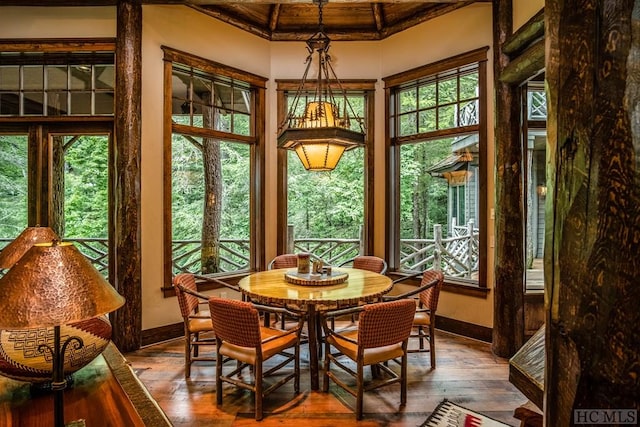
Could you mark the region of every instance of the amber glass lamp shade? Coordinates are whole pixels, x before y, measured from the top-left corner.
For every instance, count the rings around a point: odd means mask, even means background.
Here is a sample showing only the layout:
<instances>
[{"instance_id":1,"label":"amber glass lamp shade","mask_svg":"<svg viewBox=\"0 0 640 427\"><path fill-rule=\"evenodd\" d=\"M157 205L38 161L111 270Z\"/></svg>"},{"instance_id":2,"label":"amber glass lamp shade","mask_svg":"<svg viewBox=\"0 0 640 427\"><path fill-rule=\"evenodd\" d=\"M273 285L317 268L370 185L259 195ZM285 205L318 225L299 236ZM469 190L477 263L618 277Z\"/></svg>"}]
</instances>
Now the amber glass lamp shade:
<instances>
[{"instance_id":1,"label":"amber glass lamp shade","mask_svg":"<svg viewBox=\"0 0 640 427\"><path fill-rule=\"evenodd\" d=\"M35 243L41 243L50 242L54 240L59 240L58 236L50 227L44 227L36 226L34 227L29 227L24 230L10 243L0 252L0 269L10 269Z\"/></svg>"},{"instance_id":2,"label":"amber glass lamp shade","mask_svg":"<svg viewBox=\"0 0 640 427\"><path fill-rule=\"evenodd\" d=\"M319 8L319 31L307 40L308 53L305 70L300 85L291 102L288 113L279 127L277 141L279 148L295 151L307 171L329 171L335 168L344 151L364 145L365 139L364 123L357 117L349 101L347 91L343 88L330 63L332 59L328 53L330 40L323 30L322 19L322 9L327 0L320 0L316 2ZM317 54L318 73L315 81L307 78L313 61L314 53ZM352 130L352 122L355 128L360 127L359 131ZM304 114L300 114L302 109L304 105ZM338 108L341 103L344 108Z\"/></svg>"}]
</instances>

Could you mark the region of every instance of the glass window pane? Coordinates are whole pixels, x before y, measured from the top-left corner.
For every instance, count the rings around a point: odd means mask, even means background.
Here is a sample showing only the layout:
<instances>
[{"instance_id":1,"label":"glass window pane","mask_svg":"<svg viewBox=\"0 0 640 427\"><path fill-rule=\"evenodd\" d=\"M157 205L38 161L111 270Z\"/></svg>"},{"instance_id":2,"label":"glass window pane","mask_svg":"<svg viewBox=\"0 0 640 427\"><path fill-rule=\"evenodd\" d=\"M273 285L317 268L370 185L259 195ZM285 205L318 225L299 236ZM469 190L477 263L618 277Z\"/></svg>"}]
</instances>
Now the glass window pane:
<instances>
[{"instance_id":1,"label":"glass window pane","mask_svg":"<svg viewBox=\"0 0 640 427\"><path fill-rule=\"evenodd\" d=\"M478 217L478 200L473 199L467 200L468 195L478 194L478 180L474 178L469 165L474 162L473 150L477 149L474 143L477 139L477 135L464 136L402 145L400 149L400 203L399 207L401 268L409 270L423 270L434 267L436 240L439 236L443 239L456 239L442 242L449 250L439 252L442 261L439 266L448 277L474 278L478 271L478 235L477 229L469 235L466 221L473 220L477 225ZM453 149L464 144L471 144L470 151L458 152ZM469 257L469 246L473 254Z\"/></svg>"},{"instance_id":2,"label":"glass window pane","mask_svg":"<svg viewBox=\"0 0 640 427\"><path fill-rule=\"evenodd\" d=\"M65 150L64 195L65 199L64 208L64 238L108 238L108 137L104 135L82 135L78 137L65 135L62 143L67 143L73 138L78 138ZM91 153L90 157L86 153Z\"/></svg>"},{"instance_id":3,"label":"glass window pane","mask_svg":"<svg viewBox=\"0 0 640 427\"><path fill-rule=\"evenodd\" d=\"M460 110L459 125L464 126L478 124L479 122L479 118L477 106L479 105L477 100L467 102L460 104Z\"/></svg>"},{"instance_id":4,"label":"glass window pane","mask_svg":"<svg viewBox=\"0 0 640 427\"><path fill-rule=\"evenodd\" d=\"M191 78L189 74L179 71L173 69L172 76L172 96L174 108L173 109L175 113L176 109L176 104L179 106L189 99L190 88ZM180 108L177 109L180 111Z\"/></svg>"},{"instance_id":5,"label":"glass window pane","mask_svg":"<svg viewBox=\"0 0 640 427\"><path fill-rule=\"evenodd\" d=\"M25 92L23 98L24 105L23 108L23 115L43 115L44 111L44 92Z\"/></svg>"},{"instance_id":6,"label":"glass window pane","mask_svg":"<svg viewBox=\"0 0 640 427\"><path fill-rule=\"evenodd\" d=\"M47 115L52 116L67 115L67 92L47 92Z\"/></svg>"},{"instance_id":7,"label":"glass window pane","mask_svg":"<svg viewBox=\"0 0 640 427\"><path fill-rule=\"evenodd\" d=\"M400 127L399 132L399 136L407 135L411 135L416 133L417 125L416 120L416 116L415 112L410 114L404 114L399 117Z\"/></svg>"},{"instance_id":8,"label":"glass window pane","mask_svg":"<svg viewBox=\"0 0 640 427\"><path fill-rule=\"evenodd\" d=\"M92 90L92 67L89 65L74 65L69 67L70 74L70 90Z\"/></svg>"},{"instance_id":9,"label":"glass window pane","mask_svg":"<svg viewBox=\"0 0 640 427\"><path fill-rule=\"evenodd\" d=\"M7 241L0 241L0 248L4 247L10 239L17 237L28 224L27 215L27 206L28 172L27 168L28 150L28 135L0 135L0 193L3 197L0 197L0 239L7 239Z\"/></svg>"},{"instance_id":10,"label":"glass window pane","mask_svg":"<svg viewBox=\"0 0 640 427\"><path fill-rule=\"evenodd\" d=\"M224 110L215 109L214 115L215 119L215 124L214 129L225 132L231 132L231 114Z\"/></svg>"},{"instance_id":11,"label":"glass window pane","mask_svg":"<svg viewBox=\"0 0 640 427\"><path fill-rule=\"evenodd\" d=\"M70 114L77 115L91 115L91 102L92 96L91 92L71 92L71 107Z\"/></svg>"},{"instance_id":12,"label":"glass window pane","mask_svg":"<svg viewBox=\"0 0 640 427\"><path fill-rule=\"evenodd\" d=\"M235 113L233 116L233 133L236 134L250 136L251 134L250 115Z\"/></svg>"},{"instance_id":13,"label":"glass window pane","mask_svg":"<svg viewBox=\"0 0 640 427\"><path fill-rule=\"evenodd\" d=\"M194 76L192 81L193 85L192 94L192 100L197 103L209 105L213 105L212 98L212 83L210 80L206 79L196 76Z\"/></svg>"},{"instance_id":14,"label":"glass window pane","mask_svg":"<svg viewBox=\"0 0 640 427\"><path fill-rule=\"evenodd\" d=\"M436 121L436 109L428 109L430 110L420 111L419 114L419 125L418 132L420 133L437 130Z\"/></svg>"},{"instance_id":15,"label":"glass window pane","mask_svg":"<svg viewBox=\"0 0 640 427\"><path fill-rule=\"evenodd\" d=\"M115 84L115 71L113 65L95 65L95 89L113 89Z\"/></svg>"},{"instance_id":16,"label":"glass window pane","mask_svg":"<svg viewBox=\"0 0 640 427\"><path fill-rule=\"evenodd\" d=\"M251 109L251 103L250 92L244 89L234 88L233 95L233 103L234 101L233 110L244 113L250 113Z\"/></svg>"},{"instance_id":17,"label":"glass window pane","mask_svg":"<svg viewBox=\"0 0 640 427\"><path fill-rule=\"evenodd\" d=\"M43 91L44 89L44 66L23 66L23 90L36 91L36 90Z\"/></svg>"},{"instance_id":18,"label":"glass window pane","mask_svg":"<svg viewBox=\"0 0 640 427\"><path fill-rule=\"evenodd\" d=\"M19 66L0 66L0 90L18 90L20 86L19 73Z\"/></svg>"},{"instance_id":19,"label":"glass window pane","mask_svg":"<svg viewBox=\"0 0 640 427\"><path fill-rule=\"evenodd\" d=\"M400 91L398 95L399 95L399 113L402 113L411 111L415 111L417 108L417 104L416 100L417 100L416 88L405 89Z\"/></svg>"},{"instance_id":20,"label":"glass window pane","mask_svg":"<svg viewBox=\"0 0 640 427\"><path fill-rule=\"evenodd\" d=\"M427 108L435 106L437 101L436 98L436 87L435 83L431 83L427 85L423 85L418 88L418 94L419 102L418 107L421 109Z\"/></svg>"},{"instance_id":21,"label":"glass window pane","mask_svg":"<svg viewBox=\"0 0 640 427\"><path fill-rule=\"evenodd\" d=\"M67 77L68 79L67 70L67 66L46 66L47 80L47 90L68 90Z\"/></svg>"},{"instance_id":22,"label":"glass window pane","mask_svg":"<svg viewBox=\"0 0 640 427\"><path fill-rule=\"evenodd\" d=\"M457 100L457 78L455 77L444 80L440 80L438 83L438 103L442 104L454 102Z\"/></svg>"},{"instance_id":23,"label":"glass window pane","mask_svg":"<svg viewBox=\"0 0 640 427\"><path fill-rule=\"evenodd\" d=\"M0 115L19 115L20 112L19 107L19 94L16 92L0 92Z\"/></svg>"},{"instance_id":24,"label":"glass window pane","mask_svg":"<svg viewBox=\"0 0 640 427\"><path fill-rule=\"evenodd\" d=\"M460 100L464 100L476 98L479 96L478 89L478 76L477 72L470 74L460 76Z\"/></svg>"},{"instance_id":25,"label":"glass window pane","mask_svg":"<svg viewBox=\"0 0 640 427\"><path fill-rule=\"evenodd\" d=\"M237 271L248 268L250 228L250 178L250 146L243 144L212 140L191 136L187 138L178 134L174 134L172 144L172 215L173 251L172 255L177 271L191 271L195 273L210 272ZM202 267L202 234L204 218L218 215L213 212L219 212L219 264ZM220 196L220 204L205 204L205 173L214 174L213 182L220 183L220 188L209 190L218 192ZM217 153L219 163L206 171L202 158L202 151L191 142L193 140ZM215 176L217 170L221 173Z\"/></svg>"},{"instance_id":26,"label":"glass window pane","mask_svg":"<svg viewBox=\"0 0 640 427\"><path fill-rule=\"evenodd\" d=\"M456 109L454 105L447 106L438 108L438 129L446 129L454 127L457 125L456 114Z\"/></svg>"},{"instance_id":27,"label":"glass window pane","mask_svg":"<svg viewBox=\"0 0 640 427\"><path fill-rule=\"evenodd\" d=\"M109 115L114 113L114 92L95 92L95 114L102 115Z\"/></svg>"},{"instance_id":28,"label":"glass window pane","mask_svg":"<svg viewBox=\"0 0 640 427\"><path fill-rule=\"evenodd\" d=\"M190 116L188 115L173 115L172 118L172 122L178 124L186 125L190 125L191 123Z\"/></svg>"}]
</instances>

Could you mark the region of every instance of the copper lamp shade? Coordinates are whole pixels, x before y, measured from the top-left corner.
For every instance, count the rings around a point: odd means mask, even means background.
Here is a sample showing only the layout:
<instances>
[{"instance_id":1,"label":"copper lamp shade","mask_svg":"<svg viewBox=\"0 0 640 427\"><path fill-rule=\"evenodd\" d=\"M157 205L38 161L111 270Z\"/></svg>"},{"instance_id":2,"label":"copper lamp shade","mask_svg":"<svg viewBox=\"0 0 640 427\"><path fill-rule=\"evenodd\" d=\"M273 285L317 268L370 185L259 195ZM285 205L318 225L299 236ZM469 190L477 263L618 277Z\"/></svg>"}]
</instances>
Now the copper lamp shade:
<instances>
[{"instance_id":1,"label":"copper lamp shade","mask_svg":"<svg viewBox=\"0 0 640 427\"><path fill-rule=\"evenodd\" d=\"M0 269L9 269L35 244L49 242L60 239L56 233L51 228L35 226L36 227L29 227L24 230L10 243L0 252Z\"/></svg>"},{"instance_id":2,"label":"copper lamp shade","mask_svg":"<svg viewBox=\"0 0 640 427\"><path fill-rule=\"evenodd\" d=\"M124 304L125 300L103 277L78 249L71 243L54 241L49 243L36 244L24 254L19 263L9 270L0 280L0 328L25 328L59 326L99 316L115 310Z\"/></svg>"}]
</instances>

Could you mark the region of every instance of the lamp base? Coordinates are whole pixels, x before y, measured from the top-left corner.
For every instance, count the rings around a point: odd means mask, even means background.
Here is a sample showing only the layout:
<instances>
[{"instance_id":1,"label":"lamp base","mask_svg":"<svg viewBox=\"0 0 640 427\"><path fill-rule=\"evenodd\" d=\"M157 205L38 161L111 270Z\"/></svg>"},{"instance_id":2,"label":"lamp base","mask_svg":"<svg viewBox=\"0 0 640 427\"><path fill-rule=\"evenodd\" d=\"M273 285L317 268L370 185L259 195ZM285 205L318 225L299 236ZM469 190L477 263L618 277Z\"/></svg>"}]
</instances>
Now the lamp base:
<instances>
[{"instance_id":1,"label":"lamp base","mask_svg":"<svg viewBox=\"0 0 640 427\"><path fill-rule=\"evenodd\" d=\"M17 330L0 329L0 375L21 381L33 383L50 383L52 376L51 356L47 353L38 352L39 344L53 344L53 327ZM83 321L61 326L62 339L69 336L76 336L82 339L84 346L78 350L69 347L64 357L65 361L64 371L67 376L72 374L89 363L99 355L108 344L111 336L111 325L106 317L102 316Z\"/></svg>"}]
</instances>

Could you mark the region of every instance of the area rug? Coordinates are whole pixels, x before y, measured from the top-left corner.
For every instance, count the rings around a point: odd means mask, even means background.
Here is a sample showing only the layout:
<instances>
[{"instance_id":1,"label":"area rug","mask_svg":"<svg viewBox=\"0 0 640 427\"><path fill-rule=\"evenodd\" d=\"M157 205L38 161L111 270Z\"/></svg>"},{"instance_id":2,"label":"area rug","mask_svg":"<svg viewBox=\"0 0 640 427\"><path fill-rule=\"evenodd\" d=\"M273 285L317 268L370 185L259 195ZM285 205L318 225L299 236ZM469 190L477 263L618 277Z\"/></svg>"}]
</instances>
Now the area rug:
<instances>
[{"instance_id":1,"label":"area rug","mask_svg":"<svg viewBox=\"0 0 640 427\"><path fill-rule=\"evenodd\" d=\"M493 419L458 405L446 399L445 398L437 407L424 423L420 427L496 427L505 426L509 427L509 425Z\"/></svg>"}]
</instances>

